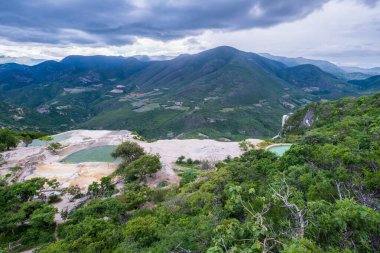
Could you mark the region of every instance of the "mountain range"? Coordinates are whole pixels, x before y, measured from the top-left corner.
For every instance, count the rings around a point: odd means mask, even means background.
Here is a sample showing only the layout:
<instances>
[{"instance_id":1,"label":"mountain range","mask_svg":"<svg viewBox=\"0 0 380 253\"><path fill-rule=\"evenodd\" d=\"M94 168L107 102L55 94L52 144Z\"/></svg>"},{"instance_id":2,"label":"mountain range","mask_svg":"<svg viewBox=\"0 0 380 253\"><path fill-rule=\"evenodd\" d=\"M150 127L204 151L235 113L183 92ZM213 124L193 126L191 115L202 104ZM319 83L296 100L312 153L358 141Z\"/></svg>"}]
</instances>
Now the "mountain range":
<instances>
[{"instance_id":1,"label":"mountain range","mask_svg":"<svg viewBox=\"0 0 380 253\"><path fill-rule=\"evenodd\" d=\"M223 46L192 55L181 55L173 59L160 61L110 56L69 56L60 61L46 61L34 66L29 66L12 63L0 65L0 113L4 115L0 122L3 127L12 126L19 128L52 132L80 128L103 129L132 129L149 138L188 138L192 137L201 138L241 139L248 136L269 137L276 134L281 124L281 116L309 102L324 99L334 99L347 96L355 96L380 89L376 76L363 80L350 81L338 74L333 74L334 66L307 61L301 64L290 63L282 59L270 59L254 53L244 52L231 47Z\"/></svg>"},{"instance_id":2,"label":"mountain range","mask_svg":"<svg viewBox=\"0 0 380 253\"><path fill-rule=\"evenodd\" d=\"M380 67L369 68L351 67L338 66L328 61L321 60L317 60L309 59L301 57L292 58L281 56L276 56L266 53L261 53L260 55L269 59L275 60L283 63L289 67L292 67L307 64L315 65L325 72L329 73L346 80L350 80L354 79L357 80L366 79L372 76L376 75L380 75Z\"/></svg>"},{"instance_id":3,"label":"mountain range","mask_svg":"<svg viewBox=\"0 0 380 253\"><path fill-rule=\"evenodd\" d=\"M15 63L27 65L31 65L30 66L38 64L47 60L41 59L36 59L28 57L12 57L8 56L0 55L0 64L11 63Z\"/></svg>"}]
</instances>

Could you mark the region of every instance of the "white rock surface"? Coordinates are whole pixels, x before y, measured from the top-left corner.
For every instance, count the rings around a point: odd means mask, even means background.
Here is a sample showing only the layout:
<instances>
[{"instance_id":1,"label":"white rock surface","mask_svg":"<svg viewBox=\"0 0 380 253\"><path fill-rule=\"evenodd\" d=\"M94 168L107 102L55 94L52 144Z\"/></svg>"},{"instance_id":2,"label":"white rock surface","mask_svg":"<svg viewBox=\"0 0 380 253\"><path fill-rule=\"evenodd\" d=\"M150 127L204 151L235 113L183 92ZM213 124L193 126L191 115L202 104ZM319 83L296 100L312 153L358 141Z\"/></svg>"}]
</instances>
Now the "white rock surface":
<instances>
[{"instance_id":1,"label":"white rock surface","mask_svg":"<svg viewBox=\"0 0 380 253\"><path fill-rule=\"evenodd\" d=\"M151 143L134 140L130 131L84 130L76 130L63 133L69 137L59 142L65 147L55 156L44 147L20 147L3 153L7 164L0 169L0 176L9 173L8 168L19 165L25 168L18 178L18 182L35 177L45 177L51 179L56 179L60 182L62 187L73 185L79 185L83 191L94 181L98 181L102 177L109 175L116 169L118 163L94 162L90 162L74 164L66 164L59 162L67 156L78 151L98 146L109 145L117 145L126 140L135 141L144 148L146 152L159 155L162 165L162 169L148 180L149 185L157 185L160 181L165 180L171 183L179 183L179 178L173 170L176 160L179 156L183 155L194 160L206 160L213 163L224 159L228 156L235 157L243 153L239 146L239 142L221 142L213 140L200 140L196 139L180 140L176 139L168 140L161 140ZM259 139L248 139L248 141L254 144L261 142Z\"/></svg>"}]
</instances>

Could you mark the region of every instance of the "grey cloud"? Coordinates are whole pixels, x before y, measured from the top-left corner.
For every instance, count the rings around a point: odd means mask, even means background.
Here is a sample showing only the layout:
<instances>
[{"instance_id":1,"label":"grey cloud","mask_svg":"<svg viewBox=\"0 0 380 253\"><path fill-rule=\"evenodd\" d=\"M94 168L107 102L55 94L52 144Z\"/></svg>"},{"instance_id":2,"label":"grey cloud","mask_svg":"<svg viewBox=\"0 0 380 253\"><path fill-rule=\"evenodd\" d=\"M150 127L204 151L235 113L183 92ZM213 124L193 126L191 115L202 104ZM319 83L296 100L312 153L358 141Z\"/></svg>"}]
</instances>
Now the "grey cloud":
<instances>
[{"instance_id":1,"label":"grey cloud","mask_svg":"<svg viewBox=\"0 0 380 253\"><path fill-rule=\"evenodd\" d=\"M315 52L309 57L319 59L329 60L343 66L354 66L369 67L380 66L380 50L368 48L353 47L355 48L349 48L336 51Z\"/></svg>"},{"instance_id":2,"label":"grey cloud","mask_svg":"<svg viewBox=\"0 0 380 253\"><path fill-rule=\"evenodd\" d=\"M347 49L339 51L322 52L318 54L321 56L324 57L345 58L343 57L352 58L367 57L371 56L372 57L376 57L380 60L380 50L376 50L364 48L357 47L352 49ZM380 62L378 59L377 64L380 64Z\"/></svg>"},{"instance_id":3,"label":"grey cloud","mask_svg":"<svg viewBox=\"0 0 380 253\"><path fill-rule=\"evenodd\" d=\"M70 43L83 44L99 44L120 45L134 43L134 36L165 40L170 40L200 33L206 29L236 30L257 27L266 27L303 18L323 5L329 0L239 0L232 1L226 0L185 0L167 1L159 0L141 1L147 3L142 7L129 0L41 0L35 1L13 0L0 2L0 36L12 41L60 44ZM366 4L374 4L375 0L366 0ZM77 32L66 32L68 30Z\"/></svg>"},{"instance_id":4,"label":"grey cloud","mask_svg":"<svg viewBox=\"0 0 380 253\"><path fill-rule=\"evenodd\" d=\"M357 0L360 2L362 1L363 3L372 7L376 6L380 1L380 0Z\"/></svg>"}]
</instances>

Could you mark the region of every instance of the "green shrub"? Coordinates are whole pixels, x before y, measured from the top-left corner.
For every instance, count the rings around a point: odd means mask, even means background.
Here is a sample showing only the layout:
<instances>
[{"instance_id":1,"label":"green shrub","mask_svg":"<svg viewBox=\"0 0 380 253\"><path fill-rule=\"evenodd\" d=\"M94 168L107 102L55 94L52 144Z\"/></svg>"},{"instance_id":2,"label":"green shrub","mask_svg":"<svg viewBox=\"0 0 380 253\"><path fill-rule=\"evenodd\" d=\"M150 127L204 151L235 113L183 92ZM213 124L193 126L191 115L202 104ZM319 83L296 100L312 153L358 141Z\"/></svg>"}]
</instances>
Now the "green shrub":
<instances>
[{"instance_id":1,"label":"green shrub","mask_svg":"<svg viewBox=\"0 0 380 253\"><path fill-rule=\"evenodd\" d=\"M50 195L48 198L48 203L52 204L53 203L57 203L61 201L63 199L58 195L53 194L55 195Z\"/></svg>"}]
</instances>

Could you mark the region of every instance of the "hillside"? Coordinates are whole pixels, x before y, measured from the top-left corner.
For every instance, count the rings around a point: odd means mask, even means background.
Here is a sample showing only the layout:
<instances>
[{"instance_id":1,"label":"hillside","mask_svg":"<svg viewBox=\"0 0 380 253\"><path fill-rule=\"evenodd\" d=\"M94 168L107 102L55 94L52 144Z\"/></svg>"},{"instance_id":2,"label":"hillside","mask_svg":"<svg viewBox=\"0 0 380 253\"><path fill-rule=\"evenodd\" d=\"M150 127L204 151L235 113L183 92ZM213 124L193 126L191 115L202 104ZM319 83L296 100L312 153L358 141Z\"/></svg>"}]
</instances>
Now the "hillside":
<instances>
[{"instance_id":1,"label":"hillside","mask_svg":"<svg viewBox=\"0 0 380 253\"><path fill-rule=\"evenodd\" d=\"M358 89L369 90L376 90L380 89L380 75L376 75L378 76L373 76L367 79L363 80L353 80L349 82L351 83L358 86L360 88Z\"/></svg>"},{"instance_id":2,"label":"hillside","mask_svg":"<svg viewBox=\"0 0 380 253\"><path fill-rule=\"evenodd\" d=\"M329 136L334 137L328 141L339 142L343 140L339 138L345 138L349 139L352 136L357 136L358 132L364 132L367 134L373 134L374 139L362 139L362 144L367 146L364 142L368 141L370 142L377 141L377 128L380 112L380 93L369 96L365 96L358 98L346 98L335 101L327 102L318 102L312 103L297 111L288 119L282 131L285 136L306 136L311 135L311 140L314 134L321 134L325 137Z\"/></svg>"},{"instance_id":3,"label":"hillside","mask_svg":"<svg viewBox=\"0 0 380 253\"><path fill-rule=\"evenodd\" d=\"M9 178L0 179L0 221L0 249L11 245L14 252L34 248L40 253L65 252L265 252L269 249L273 252L379 252L380 224L379 204L380 190L380 155L380 93L366 97L341 99L336 101L312 103L296 111L287 123L282 138L277 142L292 142L291 148L282 156L263 150L259 144L253 149L236 158L229 157L215 164L209 161L195 161L179 157L176 162L179 184L171 184L167 181L160 182L156 188L147 186L160 170L159 158L152 153L141 154L130 161L123 160L113 174L90 184L84 192L74 186L64 191L55 190L58 181L40 178L32 178L22 182L8 184ZM131 150L136 149L132 154L140 152L138 146L127 142L120 146L119 151L126 150L127 158L131 158ZM70 136L75 143L80 139L90 144L95 133L81 131L91 136ZM99 131L104 133L103 140L118 142L117 132ZM14 168L7 176L11 178L24 168ZM80 167L82 173L89 171L83 164L72 164ZM105 163L108 174L116 165ZM310 118L310 127L303 124L305 117ZM49 154L48 158L58 159L57 155ZM150 145L160 148L159 141ZM42 155L32 147L28 149ZM51 176L51 169L44 173ZM178 145L177 154L182 149Z\"/></svg>"},{"instance_id":4,"label":"hillside","mask_svg":"<svg viewBox=\"0 0 380 253\"><path fill-rule=\"evenodd\" d=\"M344 81L330 74L323 71L319 68L313 65L307 64L309 65L300 65L293 67L285 69L281 75L283 79L296 86L305 90L311 90L315 94L320 94L329 95L332 97L341 97L354 94L353 89Z\"/></svg>"},{"instance_id":5,"label":"hillside","mask_svg":"<svg viewBox=\"0 0 380 253\"><path fill-rule=\"evenodd\" d=\"M303 65L290 68L279 62L268 59L253 53L244 52L230 47L220 47L192 55L182 55L171 60L159 61L140 61L134 58L99 56L68 56L59 62L47 61L34 66L12 64L0 65L0 100L13 106L25 108L42 116L30 121L35 123L21 126L15 122L15 128L48 129L52 132L79 128L102 129L132 129L149 138L225 138L233 140L240 140L250 136L261 137L270 137L276 135L279 128L282 115L310 102L322 99L334 99L349 95L358 96L362 90L331 75L312 65Z\"/></svg>"},{"instance_id":6,"label":"hillside","mask_svg":"<svg viewBox=\"0 0 380 253\"><path fill-rule=\"evenodd\" d=\"M170 61L162 62L154 62L140 72L127 79L125 83L135 87L138 93L153 95L135 97L133 103L144 100L143 104L148 110L150 106L160 104L153 112L139 113L143 115L122 114L120 109L109 112L112 118L117 117L119 122L126 122L125 127L129 126L130 121L138 121L144 114L151 119L152 123L165 124L161 127L176 135L190 131L196 133L197 129L203 134L220 135L229 138L233 135L243 135L266 136L278 126L278 117L289 109L283 106L282 102L295 103L291 100L298 98L301 93L295 90L288 84L273 74L283 68L282 64L265 59L253 54L244 53L232 48L222 47L195 55L184 55ZM101 114L83 125L96 128L100 121L104 122L108 121L109 116ZM139 130L143 135L149 135L157 126L156 124L149 126L150 122L144 121ZM104 129L117 127L114 122L105 123Z\"/></svg>"},{"instance_id":7,"label":"hillside","mask_svg":"<svg viewBox=\"0 0 380 253\"><path fill-rule=\"evenodd\" d=\"M80 112L79 107L76 115L74 114L69 117L66 115L62 115L59 110L51 110L48 118L36 111L29 108L11 105L7 103L0 102L0 128L7 128L21 130L40 131L48 133L54 129L57 131L67 129L68 125L67 122L74 118L79 118L83 116L78 112Z\"/></svg>"}]
</instances>

